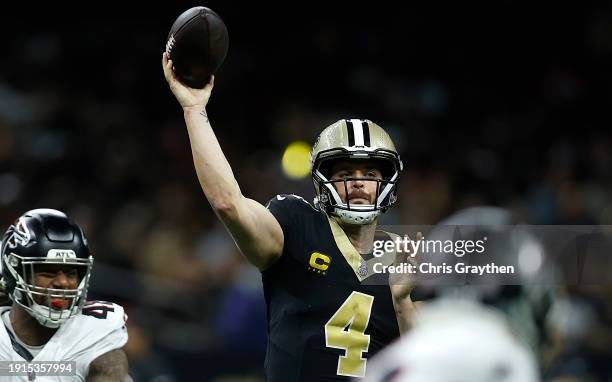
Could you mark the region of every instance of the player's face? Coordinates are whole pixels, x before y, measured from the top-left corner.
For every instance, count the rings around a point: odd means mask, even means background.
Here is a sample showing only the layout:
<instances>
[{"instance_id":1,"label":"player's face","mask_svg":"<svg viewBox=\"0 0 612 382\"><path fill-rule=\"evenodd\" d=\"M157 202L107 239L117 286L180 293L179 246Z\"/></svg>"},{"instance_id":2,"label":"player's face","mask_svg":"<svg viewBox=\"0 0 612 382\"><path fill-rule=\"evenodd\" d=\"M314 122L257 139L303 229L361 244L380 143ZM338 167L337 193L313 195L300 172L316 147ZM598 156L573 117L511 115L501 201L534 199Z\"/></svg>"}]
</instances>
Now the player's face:
<instances>
[{"instance_id":1,"label":"player's face","mask_svg":"<svg viewBox=\"0 0 612 382\"><path fill-rule=\"evenodd\" d=\"M351 161L345 160L334 163L331 169L331 181L337 181L333 183L343 202L346 203L348 198L349 204L374 204L377 194L378 180L383 180L382 173L376 162L372 161ZM356 178L354 179L344 181L346 178Z\"/></svg>"},{"instance_id":2,"label":"player's face","mask_svg":"<svg viewBox=\"0 0 612 382\"><path fill-rule=\"evenodd\" d=\"M65 289L77 289L79 282L79 274L75 267L51 264L45 264L43 265L37 265L34 275L34 285L40 288ZM49 300L47 296L35 294L34 301L41 305L49 306L54 309L66 309L72 302L72 298L56 298Z\"/></svg>"}]
</instances>

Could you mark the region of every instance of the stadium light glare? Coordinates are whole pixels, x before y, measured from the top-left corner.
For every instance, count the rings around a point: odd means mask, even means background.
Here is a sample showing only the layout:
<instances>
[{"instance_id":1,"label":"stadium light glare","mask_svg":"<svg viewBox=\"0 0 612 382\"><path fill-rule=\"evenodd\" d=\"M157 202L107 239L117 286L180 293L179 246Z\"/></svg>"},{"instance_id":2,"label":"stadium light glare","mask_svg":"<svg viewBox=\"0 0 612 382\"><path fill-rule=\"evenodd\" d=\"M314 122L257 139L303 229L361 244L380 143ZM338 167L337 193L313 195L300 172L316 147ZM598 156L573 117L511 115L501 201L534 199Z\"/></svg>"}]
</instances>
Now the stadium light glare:
<instances>
[{"instance_id":1,"label":"stadium light glare","mask_svg":"<svg viewBox=\"0 0 612 382\"><path fill-rule=\"evenodd\" d=\"M292 179L301 179L310 174L309 158L311 147L309 144L301 141L297 141L289 144L284 151L282 158L282 168L285 175Z\"/></svg>"}]
</instances>

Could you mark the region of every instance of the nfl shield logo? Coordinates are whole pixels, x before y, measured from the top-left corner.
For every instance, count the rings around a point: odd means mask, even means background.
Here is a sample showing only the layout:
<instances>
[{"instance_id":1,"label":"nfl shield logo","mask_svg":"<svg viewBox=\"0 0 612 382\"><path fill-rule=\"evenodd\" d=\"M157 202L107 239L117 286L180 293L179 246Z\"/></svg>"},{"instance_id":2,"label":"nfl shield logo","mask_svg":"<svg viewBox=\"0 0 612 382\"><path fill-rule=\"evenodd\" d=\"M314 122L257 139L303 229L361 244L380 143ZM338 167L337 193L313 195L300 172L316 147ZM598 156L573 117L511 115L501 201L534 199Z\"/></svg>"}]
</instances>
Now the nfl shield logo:
<instances>
[{"instance_id":1,"label":"nfl shield logo","mask_svg":"<svg viewBox=\"0 0 612 382\"><path fill-rule=\"evenodd\" d=\"M366 276L368 273L367 265L363 259L362 258L358 269L358 271L359 275L364 276Z\"/></svg>"}]
</instances>

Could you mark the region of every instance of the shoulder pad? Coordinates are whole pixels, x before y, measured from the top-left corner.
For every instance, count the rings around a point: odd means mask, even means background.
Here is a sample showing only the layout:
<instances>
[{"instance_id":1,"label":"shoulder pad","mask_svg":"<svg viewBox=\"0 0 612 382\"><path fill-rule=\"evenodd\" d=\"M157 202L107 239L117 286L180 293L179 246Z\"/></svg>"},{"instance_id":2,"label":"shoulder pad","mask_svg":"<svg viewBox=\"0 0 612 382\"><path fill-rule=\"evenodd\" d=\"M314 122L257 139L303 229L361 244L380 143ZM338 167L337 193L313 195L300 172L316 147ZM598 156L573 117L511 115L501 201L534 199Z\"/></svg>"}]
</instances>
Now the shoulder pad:
<instances>
[{"instance_id":1,"label":"shoulder pad","mask_svg":"<svg viewBox=\"0 0 612 382\"><path fill-rule=\"evenodd\" d=\"M298 195L292 194L279 194L274 197L266 204L266 208L269 208L271 204L282 203L303 204L315 209L307 200L302 197Z\"/></svg>"}]
</instances>

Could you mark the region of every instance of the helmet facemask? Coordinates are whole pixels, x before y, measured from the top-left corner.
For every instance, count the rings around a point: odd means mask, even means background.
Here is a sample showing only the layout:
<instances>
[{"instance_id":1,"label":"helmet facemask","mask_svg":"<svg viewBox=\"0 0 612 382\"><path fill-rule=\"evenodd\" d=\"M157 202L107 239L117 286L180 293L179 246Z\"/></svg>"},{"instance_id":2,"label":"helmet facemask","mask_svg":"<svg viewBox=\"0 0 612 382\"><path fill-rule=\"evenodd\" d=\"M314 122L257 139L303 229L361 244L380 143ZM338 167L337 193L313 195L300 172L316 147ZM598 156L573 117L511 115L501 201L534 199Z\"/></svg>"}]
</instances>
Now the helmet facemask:
<instances>
[{"instance_id":1,"label":"helmet facemask","mask_svg":"<svg viewBox=\"0 0 612 382\"><path fill-rule=\"evenodd\" d=\"M388 210L397 201L396 188L400 169L394 160L394 153L381 151L377 152L357 151L345 151L341 149L333 153L320 153L326 159L316 162L318 166L313 169L313 177L317 194L315 202L319 208L340 218L342 223L359 225L372 223L380 213ZM339 179L332 179L331 169L334 163L342 159L352 161L370 160L375 162L383 175L382 179L367 177L354 178L350 177ZM363 204L351 203L349 199L350 190L349 183L354 181L371 182L376 182L374 203ZM341 198L338 188L344 188L345 202Z\"/></svg>"},{"instance_id":2,"label":"helmet facemask","mask_svg":"<svg viewBox=\"0 0 612 382\"><path fill-rule=\"evenodd\" d=\"M44 257L21 257L12 253L8 257L8 264L3 265L12 275L16 282L11 298L42 325L49 328L57 328L73 316L80 312L86 299L93 258L85 259L74 258L52 259ZM64 268L75 269L78 273L78 286L74 289L44 288L35 285L35 273L43 270L49 266L56 266Z\"/></svg>"}]
</instances>

